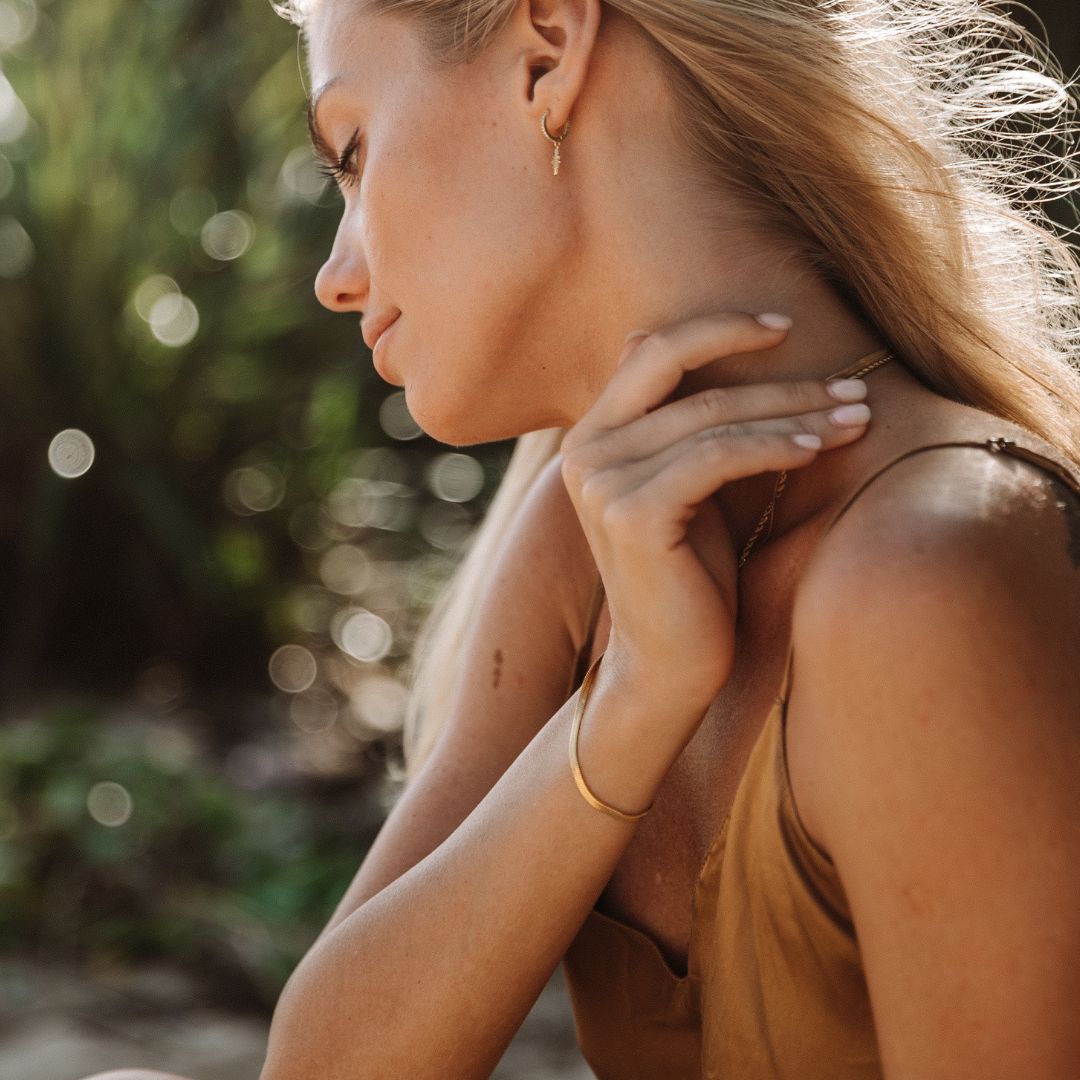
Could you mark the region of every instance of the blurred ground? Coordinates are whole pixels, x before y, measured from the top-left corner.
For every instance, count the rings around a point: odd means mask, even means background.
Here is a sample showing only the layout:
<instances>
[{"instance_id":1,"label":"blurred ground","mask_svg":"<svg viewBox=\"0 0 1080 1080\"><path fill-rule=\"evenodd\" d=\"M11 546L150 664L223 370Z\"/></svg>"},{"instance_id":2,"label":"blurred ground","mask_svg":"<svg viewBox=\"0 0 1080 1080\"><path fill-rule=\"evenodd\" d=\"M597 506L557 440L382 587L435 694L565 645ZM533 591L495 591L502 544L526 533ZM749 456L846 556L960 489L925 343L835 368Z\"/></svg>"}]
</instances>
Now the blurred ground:
<instances>
[{"instance_id":1,"label":"blurred ground","mask_svg":"<svg viewBox=\"0 0 1080 1080\"><path fill-rule=\"evenodd\" d=\"M199 1080L257 1080L266 1043L266 1021L204 1007L198 987L188 976L166 967L144 967L131 971L103 972L92 977L65 968L19 959L0 959L0 1079L5 1080L74 1080L102 1070L130 1066L175 1070ZM560 966L542 994L493 1075L491 1080L595 1080L575 1045L572 1015Z\"/></svg>"}]
</instances>

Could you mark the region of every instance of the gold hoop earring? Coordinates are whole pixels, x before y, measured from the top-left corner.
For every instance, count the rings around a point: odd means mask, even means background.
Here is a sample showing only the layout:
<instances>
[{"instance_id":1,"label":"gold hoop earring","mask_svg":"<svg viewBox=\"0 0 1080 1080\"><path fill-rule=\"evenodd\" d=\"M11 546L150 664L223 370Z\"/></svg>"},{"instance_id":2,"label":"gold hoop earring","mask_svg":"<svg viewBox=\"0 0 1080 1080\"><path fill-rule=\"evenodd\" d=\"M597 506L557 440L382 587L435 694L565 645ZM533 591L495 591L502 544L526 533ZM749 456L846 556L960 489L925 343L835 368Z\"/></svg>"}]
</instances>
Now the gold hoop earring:
<instances>
[{"instance_id":1,"label":"gold hoop earring","mask_svg":"<svg viewBox=\"0 0 1080 1080\"><path fill-rule=\"evenodd\" d=\"M570 120L568 119L561 134L557 136L552 136L547 128L546 121L551 109L547 109L541 119L541 126L542 132L546 138L554 144L554 149L552 163L553 175L558 175L560 160L560 143L566 136L570 128Z\"/></svg>"}]
</instances>

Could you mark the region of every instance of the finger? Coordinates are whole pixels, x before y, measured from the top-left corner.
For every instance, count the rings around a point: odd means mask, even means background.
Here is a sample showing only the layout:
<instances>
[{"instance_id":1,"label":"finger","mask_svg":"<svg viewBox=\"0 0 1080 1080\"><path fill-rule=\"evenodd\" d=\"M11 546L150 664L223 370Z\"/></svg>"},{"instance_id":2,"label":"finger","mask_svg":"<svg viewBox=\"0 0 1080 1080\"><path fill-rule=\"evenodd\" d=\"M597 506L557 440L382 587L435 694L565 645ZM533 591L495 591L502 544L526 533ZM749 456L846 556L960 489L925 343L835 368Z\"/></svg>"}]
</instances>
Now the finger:
<instances>
[{"instance_id":1,"label":"finger","mask_svg":"<svg viewBox=\"0 0 1080 1080\"><path fill-rule=\"evenodd\" d=\"M605 461L648 458L692 435L721 425L784 417L805 417L811 426L802 429L821 434L819 412L837 407L841 402L830 393L826 380L800 380L771 383L710 388L655 409L646 415L600 437L589 457L600 468ZM861 393L867 392L864 382Z\"/></svg>"},{"instance_id":2,"label":"finger","mask_svg":"<svg viewBox=\"0 0 1080 1080\"><path fill-rule=\"evenodd\" d=\"M790 433L760 432L752 435L728 438L721 435L711 439L698 441L692 450L672 457L666 466L638 485L629 487L619 496L609 495L604 513L609 528L619 527L628 535L648 536L650 543L659 542L669 549L685 539L687 524L699 506L726 484L733 480L763 472L796 469L815 460L819 451L802 448L792 442ZM682 513L672 513L672 507L682 507Z\"/></svg>"},{"instance_id":3,"label":"finger","mask_svg":"<svg viewBox=\"0 0 1080 1080\"><path fill-rule=\"evenodd\" d=\"M594 432L614 429L645 415L673 393L686 372L722 357L776 346L788 331L764 326L753 316L745 313L726 312L692 318L662 328L624 346L624 357L595 403L574 428L576 445Z\"/></svg>"},{"instance_id":4,"label":"finger","mask_svg":"<svg viewBox=\"0 0 1080 1080\"><path fill-rule=\"evenodd\" d=\"M865 434L869 418L859 423L841 425L831 419L832 409L793 417L746 421L706 428L691 433L681 440L648 457L613 459L621 462L604 471L618 474L610 480L614 486L628 490L641 486L682 458L714 452L718 446L733 454L741 455L737 459L740 472L733 478L740 478L788 466L773 466L769 457L758 460L745 454L742 444L749 441L751 451L762 449L761 436L774 436L789 440L796 434L816 435L820 440L819 453L852 443Z\"/></svg>"}]
</instances>

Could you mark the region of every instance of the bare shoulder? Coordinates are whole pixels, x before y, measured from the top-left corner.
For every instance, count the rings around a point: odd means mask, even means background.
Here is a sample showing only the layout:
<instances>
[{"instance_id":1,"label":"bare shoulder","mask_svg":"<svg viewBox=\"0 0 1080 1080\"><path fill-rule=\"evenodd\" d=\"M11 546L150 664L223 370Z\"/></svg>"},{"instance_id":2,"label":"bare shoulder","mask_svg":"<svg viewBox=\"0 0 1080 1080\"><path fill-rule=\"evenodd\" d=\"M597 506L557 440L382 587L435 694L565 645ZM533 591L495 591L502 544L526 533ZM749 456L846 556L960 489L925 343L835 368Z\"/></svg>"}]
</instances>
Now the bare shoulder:
<instances>
[{"instance_id":1,"label":"bare shoulder","mask_svg":"<svg viewBox=\"0 0 1080 1080\"><path fill-rule=\"evenodd\" d=\"M792 628L802 683L810 684L814 673L840 661L841 645L860 653L859 669L870 673L896 663L895 649L908 637L927 650L959 647L950 637L971 633L970 649L1007 652L1026 646L1052 654L1076 642L1080 627L1080 493L1060 476L1034 462L983 448L946 445L898 461L863 489L819 543L798 586ZM1053 459L1078 482L1080 475L1056 451Z\"/></svg>"},{"instance_id":2,"label":"bare shoulder","mask_svg":"<svg viewBox=\"0 0 1080 1080\"><path fill-rule=\"evenodd\" d=\"M851 579L842 567L880 562L885 570L893 559L905 556L919 561L922 550L947 558L952 551L966 561L974 546L1001 560L1041 554L1054 562L1057 551L1075 570L1080 557L1080 497L1073 485L1080 484L1080 472L1057 449L1026 433L1013 440L1015 446L1044 454L1057 468L1008 452L995 450L989 437L971 439L981 445L919 446L918 452L892 464L861 491L817 547L805 578L806 589L835 587L835 575ZM997 422L994 431L1017 432L1015 426ZM1073 486L1058 474L1062 469L1072 476Z\"/></svg>"},{"instance_id":3,"label":"bare shoulder","mask_svg":"<svg viewBox=\"0 0 1080 1080\"><path fill-rule=\"evenodd\" d=\"M793 618L795 664L787 714L787 744L792 786L803 822L835 866L849 903L870 994L885 1074L934 1078L1080 1075L1080 1050L1071 1005L1080 993L1080 974L1072 960L1080 949L1075 897L1080 887L1080 825L1075 812L1080 770L1080 576L1076 561L1078 500L1066 481L1053 482L1033 464L971 448L949 448L912 456L892 467L865 490L819 545L800 587ZM1023 1047L1040 1046L1038 1068Z\"/></svg>"}]
</instances>

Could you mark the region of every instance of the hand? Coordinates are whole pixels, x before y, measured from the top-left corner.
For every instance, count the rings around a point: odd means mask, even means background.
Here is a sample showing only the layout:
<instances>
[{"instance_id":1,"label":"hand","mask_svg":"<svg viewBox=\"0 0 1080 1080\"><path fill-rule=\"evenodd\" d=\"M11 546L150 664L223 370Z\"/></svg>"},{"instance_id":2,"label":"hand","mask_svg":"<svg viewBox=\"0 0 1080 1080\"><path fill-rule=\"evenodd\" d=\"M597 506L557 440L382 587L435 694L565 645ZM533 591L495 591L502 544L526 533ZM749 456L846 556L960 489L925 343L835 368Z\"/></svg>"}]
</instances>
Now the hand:
<instances>
[{"instance_id":1,"label":"hand","mask_svg":"<svg viewBox=\"0 0 1080 1080\"><path fill-rule=\"evenodd\" d=\"M612 623L604 665L613 666L651 701L684 703L703 714L729 677L734 658L737 597L737 556L722 515L711 496L727 482L766 472L797 469L815 460L819 452L856 441L867 426L836 427L827 415L839 403L828 394L824 380L763 383L706 390L665 404L686 372L722 357L777 346L788 331L768 328L746 313L724 313L691 319L627 339L614 374L594 405L565 436L561 447L563 477L604 583ZM800 432L819 436L822 450L804 449L791 441Z\"/></svg>"}]
</instances>

